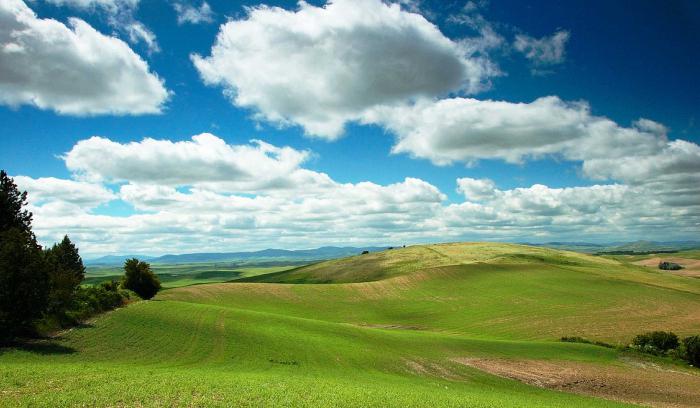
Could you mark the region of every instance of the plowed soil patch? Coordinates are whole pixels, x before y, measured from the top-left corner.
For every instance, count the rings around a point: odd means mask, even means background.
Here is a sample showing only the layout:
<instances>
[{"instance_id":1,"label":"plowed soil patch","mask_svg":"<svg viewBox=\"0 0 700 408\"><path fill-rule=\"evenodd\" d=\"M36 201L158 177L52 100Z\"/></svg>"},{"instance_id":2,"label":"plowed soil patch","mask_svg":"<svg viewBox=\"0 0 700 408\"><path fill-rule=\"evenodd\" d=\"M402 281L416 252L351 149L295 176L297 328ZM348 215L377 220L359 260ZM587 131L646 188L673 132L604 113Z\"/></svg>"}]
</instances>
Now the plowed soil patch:
<instances>
[{"instance_id":1,"label":"plowed soil patch","mask_svg":"<svg viewBox=\"0 0 700 408\"><path fill-rule=\"evenodd\" d=\"M685 269L675 271L665 271L667 272L679 275L696 277L700 277L700 260L694 259L675 257L662 258L658 257L652 258L634 262L634 264L648 267L657 268L660 262L665 261L679 264Z\"/></svg>"},{"instance_id":2,"label":"plowed soil patch","mask_svg":"<svg viewBox=\"0 0 700 408\"><path fill-rule=\"evenodd\" d=\"M656 407L675 407L680 408L700 407L700 375L697 370L689 369L666 368L655 364L634 360L626 360L613 365L565 361L490 359L479 359L461 358L454 361L503 377L514 379L535 386L620 401Z\"/></svg>"}]
</instances>

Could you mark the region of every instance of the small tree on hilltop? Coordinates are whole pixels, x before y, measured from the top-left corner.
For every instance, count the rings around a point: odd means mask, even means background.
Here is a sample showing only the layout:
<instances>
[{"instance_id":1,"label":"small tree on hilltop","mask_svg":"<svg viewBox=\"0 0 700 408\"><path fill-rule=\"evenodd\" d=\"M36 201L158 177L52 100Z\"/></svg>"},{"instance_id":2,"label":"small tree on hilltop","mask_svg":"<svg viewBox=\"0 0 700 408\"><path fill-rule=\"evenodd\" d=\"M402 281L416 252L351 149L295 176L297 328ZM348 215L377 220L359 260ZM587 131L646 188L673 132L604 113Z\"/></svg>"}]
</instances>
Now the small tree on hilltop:
<instances>
[{"instance_id":1,"label":"small tree on hilltop","mask_svg":"<svg viewBox=\"0 0 700 408\"><path fill-rule=\"evenodd\" d=\"M57 314L61 314L69 307L75 296L76 290L84 278L85 268L77 248L66 235L60 243L54 244L52 248L46 250L45 254L50 267L49 277L51 289L49 299L49 312Z\"/></svg>"},{"instance_id":2,"label":"small tree on hilltop","mask_svg":"<svg viewBox=\"0 0 700 408\"><path fill-rule=\"evenodd\" d=\"M124 265L125 274L123 278L123 287L132 290L142 298L145 299L151 299L160 290L161 286L159 279L152 271L149 264L134 258L133 258L126 261Z\"/></svg>"}]
</instances>

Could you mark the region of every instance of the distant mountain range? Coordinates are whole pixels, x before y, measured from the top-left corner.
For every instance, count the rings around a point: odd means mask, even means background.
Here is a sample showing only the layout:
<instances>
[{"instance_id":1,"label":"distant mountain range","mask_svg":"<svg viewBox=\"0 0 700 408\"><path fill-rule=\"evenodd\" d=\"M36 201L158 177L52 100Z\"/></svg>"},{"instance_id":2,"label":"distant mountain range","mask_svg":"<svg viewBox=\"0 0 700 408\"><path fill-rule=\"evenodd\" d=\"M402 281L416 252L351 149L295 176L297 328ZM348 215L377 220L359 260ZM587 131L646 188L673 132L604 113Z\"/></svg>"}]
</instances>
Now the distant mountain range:
<instances>
[{"instance_id":1,"label":"distant mountain range","mask_svg":"<svg viewBox=\"0 0 700 408\"><path fill-rule=\"evenodd\" d=\"M247 252L224 252L204 253L170 254L156 257L145 255L110 255L84 261L87 266L109 266L122 265L126 259L136 258L155 264L173 264L223 262L259 262L282 261L315 261L345 257L359 254L366 250L371 252L383 250L388 247L344 247L326 246L314 249L298 250L269 249ZM658 251L673 251L700 248L700 241L674 241L666 242L644 241L634 242L617 242L605 244L599 244L583 242L570 242L522 243L526 245L539 246L557 249L588 253L623 252L633 252L640 253Z\"/></svg>"},{"instance_id":2,"label":"distant mountain range","mask_svg":"<svg viewBox=\"0 0 700 408\"><path fill-rule=\"evenodd\" d=\"M331 259L350 256L359 254L363 251L380 251L388 247L343 247L327 246L314 249L298 250L270 249L248 252L226 252L204 253L170 254L156 257L143 255L110 255L84 261L85 265L92 266L107 266L122 265L126 259L136 258L155 264L173 264L194 263L256 261L262 262L283 260L300 261L310 261Z\"/></svg>"},{"instance_id":3,"label":"distant mountain range","mask_svg":"<svg viewBox=\"0 0 700 408\"><path fill-rule=\"evenodd\" d=\"M616 242L605 244L598 244L583 242L559 242L537 243L524 243L527 245L548 247L549 248L589 253L622 252L630 252L641 253L659 251L675 251L700 248L700 241L649 241L642 240L633 242Z\"/></svg>"}]
</instances>

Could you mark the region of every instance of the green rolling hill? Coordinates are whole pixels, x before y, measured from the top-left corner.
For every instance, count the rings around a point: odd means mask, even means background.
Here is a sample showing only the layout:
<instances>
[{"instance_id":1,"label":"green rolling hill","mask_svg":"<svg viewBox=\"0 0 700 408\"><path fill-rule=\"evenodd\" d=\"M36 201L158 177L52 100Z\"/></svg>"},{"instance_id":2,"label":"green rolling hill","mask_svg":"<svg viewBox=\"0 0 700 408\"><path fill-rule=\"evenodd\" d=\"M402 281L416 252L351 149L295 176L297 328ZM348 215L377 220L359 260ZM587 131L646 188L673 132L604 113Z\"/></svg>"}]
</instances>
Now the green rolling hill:
<instances>
[{"instance_id":1,"label":"green rolling hill","mask_svg":"<svg viewBox=\"0 0 700 408\"><path fill-rule=\"evenodd\" d=\"M60 334L56 339L0 351L0 406L377 406L488 407L625 407L626 402L668 406L692 406L700 403L698 370L685 368L663 360L647 361L616 349L556 341L563 336L577 336L623 345L637 333L655 329L672 330L681 335L700 333L700 280L672 275L612 259L531 246L474 243L414 246L350 257L246 278L235 282L196 285L164 290L154 300L140 302L104 315L81 327ZM539 379L546 367L573 367L566 374L606 373L606 388L564 381L555 384ZM531 382L526 378L533 366L540 370ZM503 367L521 367L504 374ZM674 394L676 387L690 394Z\"/></svg>"}]
</instances>

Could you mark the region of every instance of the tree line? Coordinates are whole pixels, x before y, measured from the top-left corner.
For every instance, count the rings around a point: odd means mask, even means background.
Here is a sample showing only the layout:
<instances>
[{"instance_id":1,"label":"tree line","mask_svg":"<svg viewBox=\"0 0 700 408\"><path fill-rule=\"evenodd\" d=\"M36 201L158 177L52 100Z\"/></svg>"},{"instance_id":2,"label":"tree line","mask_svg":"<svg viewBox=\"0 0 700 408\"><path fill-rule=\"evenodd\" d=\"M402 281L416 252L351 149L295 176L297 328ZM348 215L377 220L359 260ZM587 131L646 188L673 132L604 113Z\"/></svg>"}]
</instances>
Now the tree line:
<instances>
[{"instance_id":1,"label":"tree line","mask_svg":"<svg viewBox=\"0 0 700 408\"><path fill-rule=\"evenodd\" d=\"M81 286L86 270L78 249L66 234L60 243L44 248L39 244L32 230L32 213L26 209L28 202L27 191L22 192L4 170L0 170L0 344L10 342L17 338L35 335L40 331L59 328L74 324L95 314L121 306L138 297L149 300L160 290L160 282L147 263L134 259L126 260L124 267L125 273L121 281L106 282L93 286Z\"/></svg>"}]
</instances>

